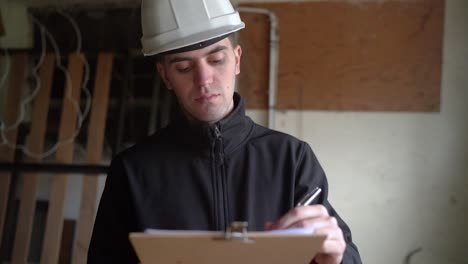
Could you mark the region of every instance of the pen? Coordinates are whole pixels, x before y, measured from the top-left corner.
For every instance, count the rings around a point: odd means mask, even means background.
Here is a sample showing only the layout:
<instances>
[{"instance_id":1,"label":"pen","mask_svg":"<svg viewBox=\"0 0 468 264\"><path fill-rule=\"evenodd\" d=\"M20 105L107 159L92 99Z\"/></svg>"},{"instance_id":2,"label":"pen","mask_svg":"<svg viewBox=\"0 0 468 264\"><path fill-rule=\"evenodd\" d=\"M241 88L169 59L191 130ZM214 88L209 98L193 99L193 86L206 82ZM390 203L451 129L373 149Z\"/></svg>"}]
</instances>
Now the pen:
<instances>
[{"instance_id":1,"label":"pen","mask_svg":"<svg viewBox=\"0 0 468 264\"><path fill-rule=\"evenodd\" d=\"M313 200L319 195L322 190L321 188L317 187L310 191L312 192L306 193L306 195L297 203L296 207L305 206L310 205Z\"/></svg>"}]
</instances>

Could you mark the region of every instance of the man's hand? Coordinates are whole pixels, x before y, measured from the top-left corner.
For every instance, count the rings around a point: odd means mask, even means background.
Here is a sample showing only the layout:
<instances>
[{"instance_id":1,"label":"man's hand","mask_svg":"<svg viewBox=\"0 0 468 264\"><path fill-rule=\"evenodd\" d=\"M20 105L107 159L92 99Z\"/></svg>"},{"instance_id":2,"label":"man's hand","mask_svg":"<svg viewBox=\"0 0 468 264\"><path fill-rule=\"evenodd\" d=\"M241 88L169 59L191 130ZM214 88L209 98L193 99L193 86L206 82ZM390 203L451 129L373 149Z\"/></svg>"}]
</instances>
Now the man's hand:
<instances>
[{"instance_id":1,"label":"man's hand","mask_svg":"<svg viewBox=\"0 0 468 264\"><path fill-rule=\"evenodd\" d=\"M341 263L346 246L342 230L340 228L335 217L329 216L327 209L322 205L312 205L306 206L297 207L292 209L274 223L265 223L265 230L282 229L305 227L315 227L315 234L326 235L327 237L323 245L314 259L311 263L326 264L337 264Z\"/></svg>"}]
</instances>

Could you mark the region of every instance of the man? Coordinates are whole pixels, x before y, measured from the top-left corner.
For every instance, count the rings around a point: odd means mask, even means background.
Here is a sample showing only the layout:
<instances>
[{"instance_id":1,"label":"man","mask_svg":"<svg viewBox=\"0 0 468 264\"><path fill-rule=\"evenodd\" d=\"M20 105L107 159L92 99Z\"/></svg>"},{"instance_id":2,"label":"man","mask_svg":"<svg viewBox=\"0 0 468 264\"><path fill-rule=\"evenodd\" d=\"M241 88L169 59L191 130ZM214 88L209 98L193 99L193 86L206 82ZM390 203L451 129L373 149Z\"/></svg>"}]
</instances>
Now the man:
<instances>
[{"instance_id":1,"label":"man","mask_svg":"<svg viewBox=\"0 0 468 264\"><path fill-rule=\"evenodd\" d=\"M243 99L234 92L236 77L240 72L241 47L234 42L233 32L240 30L244 25L228 0L178 0L166 1L147 0L142 2L143 48L145 55L155 56L157 69L167 87L174 92L180 108L169 125L144 141L121 153L113 159L99 207L88 255L88 263L138 263L137 259L128 239L128 232L141 231L147 228L170 229L222 230L232 221L247 221L251 230L267 230L313 226L317 234L327 234L326 239L319 253L312 262L325 264L340 263L361 263L357 248L352 242L350 230L328 202L328 189L326 177L308 144L291 136L259 126L245 115L245 105ZM294 208L300 197L318 186L324 190L314 205Z\"/></svg>"}]
</instances>

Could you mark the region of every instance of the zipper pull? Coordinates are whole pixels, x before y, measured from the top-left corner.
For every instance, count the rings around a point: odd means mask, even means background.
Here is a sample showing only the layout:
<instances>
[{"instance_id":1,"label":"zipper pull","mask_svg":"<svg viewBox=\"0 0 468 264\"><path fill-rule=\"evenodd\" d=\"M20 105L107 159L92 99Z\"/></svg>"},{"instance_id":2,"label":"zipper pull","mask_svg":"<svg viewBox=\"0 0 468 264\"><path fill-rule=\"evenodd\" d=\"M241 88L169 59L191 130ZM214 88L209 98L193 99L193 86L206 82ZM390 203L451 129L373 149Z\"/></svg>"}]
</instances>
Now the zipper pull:
<instances>
[{"instance_id":1,"label":"zipper pull","mask_svg":"<svg viewBox=\"0 0 468 264\"><path fill-rule=\"evenodd\" d=\"M224 157L222 140L221 133L219 128L219 124L216 124L214 128L214 132L216 140L216 144L217 148L216 147L216 152L218 159L218 163L221 165L223 165L224 161Z\"/></svg>"},{"instance_id":2,"label":"zipper pull","mask_svg":"<svg viewBox=\"0 0 468 264\"><path fill-rule=\"evenodd\" d=\"M219 139L221 137L221 133L219 129L219 125L217 123L214 128L214 132L216 139Z\"/></svg>"}]
</instances>

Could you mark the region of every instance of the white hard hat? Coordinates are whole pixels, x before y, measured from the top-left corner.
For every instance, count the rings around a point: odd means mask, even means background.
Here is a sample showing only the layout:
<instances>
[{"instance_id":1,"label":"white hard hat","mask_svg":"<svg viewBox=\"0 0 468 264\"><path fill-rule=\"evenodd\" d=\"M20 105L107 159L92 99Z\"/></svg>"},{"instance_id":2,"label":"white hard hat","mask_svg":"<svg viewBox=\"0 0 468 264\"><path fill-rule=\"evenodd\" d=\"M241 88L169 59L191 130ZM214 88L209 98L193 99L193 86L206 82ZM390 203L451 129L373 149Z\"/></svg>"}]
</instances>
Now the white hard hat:
<instances>
[{"instance_id":1,"label":"white hard hat","mask_svg":"<svg viewBox=\"0 0 468 264\"><path fill-rule=\"evenodd\" d=\"M238 12L235 11L229 0L142 0L141 10L142 26L142 31L143 35L141 39L144 56L150 56L177 49L220 37L239 30L246 26L241 20Z\"/></svg>"}]
</instances>

